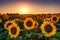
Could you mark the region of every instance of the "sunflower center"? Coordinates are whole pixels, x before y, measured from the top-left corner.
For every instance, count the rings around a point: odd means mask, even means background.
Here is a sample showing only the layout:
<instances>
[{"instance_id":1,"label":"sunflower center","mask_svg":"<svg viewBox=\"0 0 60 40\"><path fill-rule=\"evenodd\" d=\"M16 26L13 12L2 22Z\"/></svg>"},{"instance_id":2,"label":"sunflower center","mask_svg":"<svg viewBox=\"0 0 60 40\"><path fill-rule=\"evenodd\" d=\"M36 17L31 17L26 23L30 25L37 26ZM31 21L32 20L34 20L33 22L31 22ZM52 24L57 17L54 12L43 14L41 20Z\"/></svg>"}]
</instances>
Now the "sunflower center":
<instances>
[{"instance_id":1,"label":"sunflower center","mask_svg":"<svg viewBox=\"0 0 60 40\"><path fill-rule=\"evenodd\" d=\"M27 21L26 25L29 27L33 26L32 25L32 21L28 20L30 21Z\"/></svg>"},{"instance_id":2,"label":"sunflower center","mask_svg":"<svg viewBox=\"0 0 60 40\"><path fill-rule=\"evenodd\" d=\"M51 25L46 25L45 27L45 31L48 33L49 33L53 30L52 29Z\"/></svg>"},{"instance_id":3,"label":"sunflower center","mask_svg":"<svg viewBox=\"0 0 60 40\"><path fill-rule=\"evenodd\" d=\"M35 27L39 26L37 25L39 24L35 23Z\"/></svg>"},{"instance_id":4,"label":"sunflower center","mask_svg":"<svg viewBox=\"0 0 60 40\"><path fill-rule=\"evenodd\" d=\"M53 17L53 21L56 21L58 19L55 17Z\"/></svg>"},{"instance_id":5,"label":"sunflower center","mask_svg":"<svg viewBox=\"0 0 60 40\"><path fill-rule=\"evenodd\" d=\"M11 25L13 23L9 23L8 22L7 27Z\"/></svg>"},{"instance_id":6,"label":"sunflower center","mask_svg":"<svg viewBox=\"0 0 60 40\"><path fill-rule=\"evenodd\" d=\"M35 23L35 26L37 26L37 23Z\"/></svg>"},{"instance_id":7,"label":"sunflower center","mask_svg":"<svg viewBox=\"0 0 60 40\"><path fill-rule=\"evenodd\" d=\"M15 28L17 27L12 27L11 30L11 32L13 35L16 34L17 29Z\"/></svg>"}]
</instances>

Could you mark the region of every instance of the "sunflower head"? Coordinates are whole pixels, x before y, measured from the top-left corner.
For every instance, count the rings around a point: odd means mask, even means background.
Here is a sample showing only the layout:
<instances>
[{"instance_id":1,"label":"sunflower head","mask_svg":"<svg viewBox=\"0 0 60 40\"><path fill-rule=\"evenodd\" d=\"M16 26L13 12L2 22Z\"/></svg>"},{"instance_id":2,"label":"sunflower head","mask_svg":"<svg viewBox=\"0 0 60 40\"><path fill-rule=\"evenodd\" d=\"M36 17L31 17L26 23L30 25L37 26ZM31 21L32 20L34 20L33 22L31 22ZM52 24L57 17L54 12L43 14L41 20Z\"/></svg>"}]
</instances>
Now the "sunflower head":
<instances>
[{"instance_id":1,"label":"sunflower head","mask_svg":"<svg viewBox=\"0 0 60 40\"><path fill-rule=\"evenodd\" d=\"M50 18L46 18L46 19L43 20L45 21L50 21L51 19Z\"/></svg>"},{"instance_id":2,"label":"sunflower head","mask_svg":"<svg viewBox=\"0 0 60 40\"><path fill-rule=\"evenodd\" d=\"M58 22L59 18L59 16L58 18L55 14L53 17L52 15L51 21L55 23Z\"/></svg>"},{"instance_id":3,"label":"sunflower head","mask_svg":"<svg viewBox=\"0 0 60 40\"><path fill-rule=\"evenodd\" d=\"M13 21L17 23L17 22L21 22L21 20L19 19L13 19L15 20L11 20Z\"/></svg>"},{"instance_id":4,"label":"sunflower head","mask_svg":"<svg viewBox=\"0 0 60 40\"><path fill-rule=\"evenodd\" d=\"M32 18L26 18L24 22L24 25L25 29L30 30L34 28L34 25L35 23Z\"/></svg>"},{"instance_id":5,"label":"sunflower head","mask_svg":"<svg viewBox=\"0 0 60 40\"><path fill-rule=\"evenodd\" d=\"M48 22L44 22L40 28L41 28L42 32L46 37L50 37L54 35L56 32L56 28L53 24L53 23L46 21Z\"/></svg>"},{"instance_id":6,"label":"sunflower head","mask_svg":"<svg viewBox=\"0 0 60 40\"><path fill-rule=\"evenodd\" d=\"M6 23L5 21L4 28L7 29L8 29L8 27L12 25L16 25L15 22L11 21L7 21Z\"/></svg>"},{"instance_id":7,"label":"sunflower head","mask_svg":"<svg viewBox=\"0 0 60 40\"><path fill-rule=\"evenodd\" d=\"M38 23L39 22L35 21L35 25L34 28L37 28L38 27Z\"/></svg>"},{"instance_id":8,"label":"sunflower head","mask_svg":"<svg viewBox=\"0 0 60 40\"><path fill-rule=\"evenodd\" d=\"M8 32L12 39L13 38L17 38L17 37L19 34L20 30L19 26L15 26L11 25L8 29Z\"/></svg>"},{"instance_id":9,"label":"sunflower head","mask_svg":"<svg viewBox=\"0 0 60 40\"><path fill-rule=\"evenodd\" d=\"M53 30L52 29L51 25L47 24L47 26L46 24L44 28L46 28L44 30L48 33L49 33Z\"/></svg>"}]
</instances>

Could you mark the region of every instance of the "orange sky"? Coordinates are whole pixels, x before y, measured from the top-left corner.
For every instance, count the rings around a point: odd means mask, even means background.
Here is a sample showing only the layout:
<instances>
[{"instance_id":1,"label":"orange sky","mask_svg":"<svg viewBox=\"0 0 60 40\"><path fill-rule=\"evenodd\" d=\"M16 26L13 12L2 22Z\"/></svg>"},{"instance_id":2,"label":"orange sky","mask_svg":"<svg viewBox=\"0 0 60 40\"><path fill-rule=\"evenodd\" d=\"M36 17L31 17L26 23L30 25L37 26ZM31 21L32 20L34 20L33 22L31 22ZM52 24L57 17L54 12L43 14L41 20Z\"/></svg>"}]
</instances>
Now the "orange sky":
<instances>
[{"instance_id":1,"label":"orange sky","mask_svg":"<svg viewBox=\"0 0 60 40\"><path fill-rule=\"evenodd\" d=\"M19 11L23 8L25 8L29 11L25 14L34 14L47 13L59 13L60 11L60 6L54 5L50 5L38 4L27 3L29 2L25 3L21 3L11 4L4 5L0 7L0 13L18 13L23 14Z\"/></svg>"}]
</instances>

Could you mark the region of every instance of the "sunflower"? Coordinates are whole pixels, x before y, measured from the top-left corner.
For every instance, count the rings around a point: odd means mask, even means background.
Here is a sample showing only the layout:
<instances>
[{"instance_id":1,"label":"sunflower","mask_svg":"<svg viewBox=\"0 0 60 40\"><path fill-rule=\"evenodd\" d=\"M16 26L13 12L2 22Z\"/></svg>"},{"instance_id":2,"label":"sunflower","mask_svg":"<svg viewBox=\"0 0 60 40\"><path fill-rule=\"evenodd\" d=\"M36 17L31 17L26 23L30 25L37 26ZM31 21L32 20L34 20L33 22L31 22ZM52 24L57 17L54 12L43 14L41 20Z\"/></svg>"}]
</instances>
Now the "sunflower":
<instances>
[{"instance_id":1,"label":"sunflower","mask_svg":"<svg viewBox=\"0 0 60 40\"><path fill-rule=\"evenodd\" d=\"M17 23L17 22L21 22L21 20L19 19L13 19L15 20L11 20L13 21Z\"/></svg>"},{"instance_id":2,"label":"sunflower","mask_svg":"<svg viewBox=\"0 0 60 40\"><path fill-rule=\"evenodd\" d=\"M29 30L33 29L35 25L35 21L31 18L26 18L24 21L24 25L25 29Z\"/></svg>"},{"instance_id":3,"label":"sunflower","mask_svg":"<svg viewBox=\"0 0 60 40\"><path fill-rule=\"evenodd\" d=\"M35 25L34 28L37 28L38 27L38 23L39 22L35 21Z\"/></svg>"},{"instance_id":4,"label":"sunflower","mask_svg":"<svg viewBox=\"0 0 60 40\"><path fill-rule=\"evenodd\" d=\"M56 32L56 28L53 24L53 23L47 21L45 22L44 22L40 28L41 28L42 32L46 37L50 37L54 35Z\"/></svg>"},{"instance_id":5,"label":"sunflower","mask_svg":"<svg viewBox=\"0 0 60 40\"><path fill-rule=\"evenodd\" d=\"M12 21L7 21L6 23L5 21L4 28L7 29L9 29L7 28L11 25L16 25L16 23Z\"/></svg>"},{"instance_id":6,"label":"sunflower","mask_svg":"<svg viewBox=\"0 0 60 40\"><path fill-rule=\"evenodd\" d=\"M13 38L17 38L17 37L19 34L20 30L19 26L16 26L12 25L7 29L9 29L8 32L12 39Z\"/></svg>"},{"instance_id":7,"label":"sunflower","mask_svg":"<svg viewBox=\"0 0 60 40\"><path fill-rule=\"evenodd\" d=\"M44 21L50 21L51 19L52 18L48 18L44 19Z\"/></svg>"},{"instance_id":8,"label":"sunflower","mask_svg":"<svg viewBox=\"0 0 60 40\"><path fill-rule=\"evenodd\" d=\"M51 21L55 23L58 22L59 18L59 16L58 18L55 14L53 17L52 15Z\"/></svg>"}]
</instances>

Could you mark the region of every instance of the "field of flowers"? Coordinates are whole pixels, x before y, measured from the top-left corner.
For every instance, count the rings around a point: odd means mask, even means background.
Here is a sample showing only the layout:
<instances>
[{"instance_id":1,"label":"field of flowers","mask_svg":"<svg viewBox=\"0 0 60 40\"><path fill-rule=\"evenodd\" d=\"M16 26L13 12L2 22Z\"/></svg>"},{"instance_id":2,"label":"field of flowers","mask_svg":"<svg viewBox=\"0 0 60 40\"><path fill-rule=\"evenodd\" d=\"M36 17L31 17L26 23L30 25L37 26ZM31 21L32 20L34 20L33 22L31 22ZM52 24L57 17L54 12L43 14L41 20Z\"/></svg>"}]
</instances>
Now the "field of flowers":
<instances>
[{"instance_id":1,"label":"field of flowers","mask_svg":"<svg viewBox=\"0 0 60 40\"><path fill-rule=\"evenodd\" d=\"M0 14L0 40L60 40L60 14Z\"/></svg>"}]
</instances>

